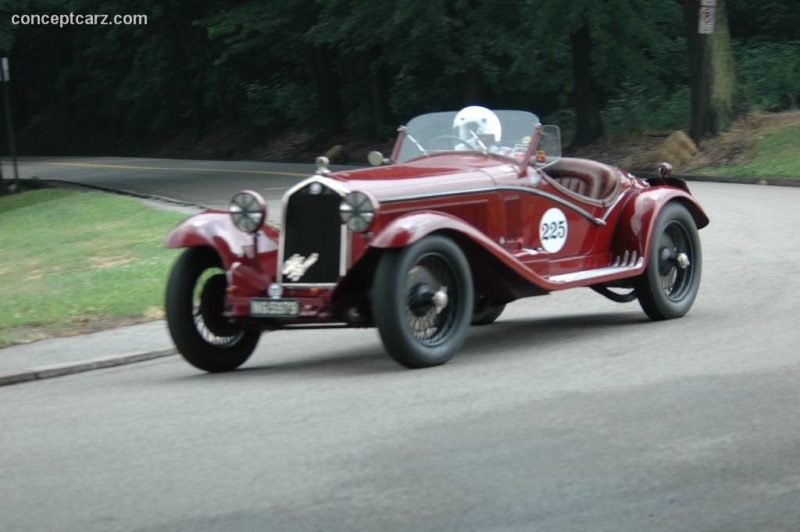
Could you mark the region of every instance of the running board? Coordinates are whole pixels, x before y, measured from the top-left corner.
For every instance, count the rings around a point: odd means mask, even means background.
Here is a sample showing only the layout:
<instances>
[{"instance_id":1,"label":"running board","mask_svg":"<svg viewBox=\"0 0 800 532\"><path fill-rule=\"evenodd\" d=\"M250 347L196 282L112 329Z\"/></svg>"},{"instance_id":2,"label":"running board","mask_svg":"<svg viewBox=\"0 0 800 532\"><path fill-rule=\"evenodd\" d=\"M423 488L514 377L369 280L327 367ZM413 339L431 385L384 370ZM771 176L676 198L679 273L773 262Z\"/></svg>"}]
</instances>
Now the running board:
<instances>
[{"instance_id":1,"label":"running board","mask_svg":"<svg viewBox=\"0 0 800 532\"><path fill-rule=\"evenodd\" d=\"M556 283L569 283L582 281L619 274L629 271L633 271L641 268L644 263L643 257L638 257L635 251L631 253L626 251L622 257L617 257L611 265L605 267L577 272L546 277L550 281Z\"/></svg>"}]
</instances>

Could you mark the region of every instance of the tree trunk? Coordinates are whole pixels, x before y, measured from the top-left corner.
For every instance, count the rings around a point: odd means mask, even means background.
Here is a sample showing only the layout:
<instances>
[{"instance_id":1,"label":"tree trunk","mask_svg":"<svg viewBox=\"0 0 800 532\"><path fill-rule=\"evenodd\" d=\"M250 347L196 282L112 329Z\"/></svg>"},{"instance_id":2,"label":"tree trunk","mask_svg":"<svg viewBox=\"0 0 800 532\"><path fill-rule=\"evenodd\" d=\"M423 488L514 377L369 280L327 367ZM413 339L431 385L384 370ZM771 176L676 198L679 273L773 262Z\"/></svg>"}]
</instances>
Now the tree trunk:
<instances>
[{"instance_id":1,"label":"tree trunk","mask_svg":"<svg viewBox=\"0 0 800 532\"><path fill-rule=\"evenodd\" d=\"M343 130L343 106L338 92L339 88L338 81L332 68L333 51L327 47L313 47L312 52L312 69L316 85L318 102L325 134L330 137L339 133Z\"/></svg>"},{"instance_id":2,"label":"tree trunk","mask_svg":"<svg viewBox=\"0 0 800 532\"><path fill-rule=\"evenodd\" d=\"M462 101L464 105L475 105L480 103L482 99L481 80L482 75L480 68L472 64L462 76L461 82L459 84L462 90Z\"/></svg>"},{"instance_id":3,"label":"tree trunk","mask_svg":"<svg viewBox=\"0 0 800 532\"><path fill-rule=\"evenodd\" d=\"M726 0L717 0L715 9L713 34L700 34L700 0L684 0L684 21L688 47L691 87L691 101L692 117L690 131L690 137L699 145L704 138L716 135L726 130L738 113L736 102L736 85L727 15Z\"/></svg>"},{"instance_id":4,"label":"tree trunk","mask_svg":"<svg viewBox=\"0 0 800 532\"><path fill-rule=\"evenodd\" d=\"M196 76L191 85L191 110L192 122L194 133L195 142L200 140L206 135L206 119L205 96L205 75L201 72Z\"/></svg>"},{"instance_id":5,"label":"tree trunk","mask_svg":"<svg viewBox=\"0 0 800 532\"><path fill-rule=\"evenodd\" d=\"M588 25L584 25L576 32L571 35L572 65L575 88L574 93L574 102L576 113L576 133L571 145L576 146L586 145L596 140L601 136L603 129L597 93L591 72L591 37Z\"/></svg>"},{"instance_id":6,"label":"tree trunk","mask_svg":"<svg viewBox=\"0 0 800 532\"><path fill-rule=\"evenodd\" d=\"M372 132L373 138L383 140L384 131L387 126L388 117L390 112L388 95L389 91L388 83L390 76L386 74L385 69L381 61L381 54L379 50L375 49L370 52L368 65L369 65L370 92L372 103Z\"/></svg>"}]
</instances>

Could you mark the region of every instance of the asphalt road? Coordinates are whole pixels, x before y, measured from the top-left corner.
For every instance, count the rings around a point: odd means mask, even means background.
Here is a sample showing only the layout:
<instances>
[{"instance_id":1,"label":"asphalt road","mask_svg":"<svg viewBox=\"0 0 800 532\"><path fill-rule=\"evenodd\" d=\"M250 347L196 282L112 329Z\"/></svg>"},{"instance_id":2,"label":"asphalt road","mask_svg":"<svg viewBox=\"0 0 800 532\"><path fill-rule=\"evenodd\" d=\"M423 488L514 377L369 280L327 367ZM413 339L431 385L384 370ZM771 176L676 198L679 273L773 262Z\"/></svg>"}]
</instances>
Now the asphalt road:
<instances>
[{"instance_id":1,"label":"asphalt road","mask_svg":"<svg viewBox=\"0 0 800 532\"><path fill-rule=\"evenodd\" d=\"M514 302L494 326L472 329L466 347L446 366L416 371L401 369L385 355L374 330L286 331L266 334L253 358L240 370L226 375L202 375L176 357L0 389L0 530L73 530L465 531L795 531L800 529L800 402L797 313L800 285L795 266L800 260L800 189L695 182L691 186L713 221L701 234L705 258L702 286L694 309L682 319L659 323L648 322L636 303L619 306L585 289ZM192 195L198 182L186 177ZM284 178L266 176L270 186Z\"/></svg>"},{"instance_id":2,"label":"asphalt road","mask_svg":"<svg viewBox=\"0 0 800 532\"><path fill-rule=\"evenodd\" d=\"M211 161L106 157L102 158L60 157L23 158L18 165L21 178L32 178L51 179L172 199L196 205L218 208L224 208L233 194L242 189L258 190L267 201L270 208L270 219L277 221L281 206L280 200L284 192L294 184L312 174L317 166L313 164L271 163L240 161ZM6 165L4 176L11 176L10 166ZM332 170L353 167L331 166Z\"/></svg>"}]
</instances>

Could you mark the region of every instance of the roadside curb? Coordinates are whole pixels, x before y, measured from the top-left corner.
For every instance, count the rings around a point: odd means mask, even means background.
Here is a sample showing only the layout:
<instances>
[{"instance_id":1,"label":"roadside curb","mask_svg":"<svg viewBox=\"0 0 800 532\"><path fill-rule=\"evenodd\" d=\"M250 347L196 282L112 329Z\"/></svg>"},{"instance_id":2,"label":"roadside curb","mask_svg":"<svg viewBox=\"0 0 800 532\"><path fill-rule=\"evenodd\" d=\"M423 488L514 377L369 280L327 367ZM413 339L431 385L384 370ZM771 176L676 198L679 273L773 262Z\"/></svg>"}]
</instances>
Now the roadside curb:
<instances>
[{"instance_id":1,"label":"roadside curb","mask_svg":"<svg viewBox=\"0 0 800 532\"><path fill-rule=\"evenodd\" d=\"M45 178L40 178L35 176L33 177L20 179L20 181L25 181L30 185L40 188L62 188L71 187L81 189L86 189L131 197L139 199L161 202L187 208L196 208L202 210L212 208L207 205L201 205L178 200L164 196L136 192L131 190L114 188L99 185L80 183L66 180Z\"/></svg>"},{"instance_id":2,"label":"roadside curb","mask_svg":"<svg viewBox=\"0 0 800 532\"><path fill-rule=\"evenodd\" d=\"M773 186L796 187L800 186L800 178L736 178L712 176L703 176L693 175L691 176L674 176L681 177L689 181L708 182L734 184L743 184L765 186Z\"/></svg>"},{"instance_id":3,"label":"roadside curb","mask_svg":"<svg viewBox=\"0 0 800 532\"><path fill-rule=\"evenodd\" d=\"M800 178L773 178L739 177L735 178L722 176L690 175L672 174L671 177L676 178L683 179L690 183L693 182L704 182L768 186L800 187ZM630 172L637 177L650 178L655 178L656 174L651 171L636 171L634 170Z\"/></svg>"},{"instance_id":4,"label":"roadside curb","mask_svg":"<svg viewBox=\"0 0 800 532\"><path fill-rule=\"evenodd\" d=\"M163 196L132 191L125 189L120 189L91 184L87 184L64 180L33 177L21 179L38 188L68 188L89 190L119 195L129 197L148 202L153 202L188 209L194 209L196 213L205 210L214 209L211 206L186 202ZM276 230L280 230L280 224L274 220L267 220L266 223Z\"/></svg>"},{"instance_id":5,"label":"roadside curb","mask_svg":"<svg viewBox=\"0 0 800 532\"><path fill-rule=\"evenodd\" d=\"M177 354L176 348L138 352L120 356L99 357L75 363L74 362L48 365L22 370L16 370L0 371L0 386L10 385L20 383L46 379L95 370L108 368L156 359Z\"/></svg>"}]
</instances>

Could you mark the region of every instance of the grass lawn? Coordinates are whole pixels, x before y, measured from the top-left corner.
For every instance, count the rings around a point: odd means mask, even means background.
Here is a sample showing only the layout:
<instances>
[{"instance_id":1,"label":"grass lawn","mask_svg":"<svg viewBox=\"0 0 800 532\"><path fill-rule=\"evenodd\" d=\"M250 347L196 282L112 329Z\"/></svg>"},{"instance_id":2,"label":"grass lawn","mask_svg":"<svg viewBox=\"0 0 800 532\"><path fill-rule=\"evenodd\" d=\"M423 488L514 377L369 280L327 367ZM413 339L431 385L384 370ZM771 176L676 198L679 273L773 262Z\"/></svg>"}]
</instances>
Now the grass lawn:
<instances>
[{"instance_id":1,"label":"grass lawn","mask_svg":"<svg viewBox=\"0 0 800 532\"><path fill-rule=\"evenodd\" d=\"M178 255L178 251L163 249L163 242L169 230L186 216L151 208L134 199L101 193L56 189L41 189L0 198L0 345L4 346L60 335L83 332L160 317L162 313L164 286L172 263Z\"/></svg>"},{"instance_id":2,"label":"grass lawn","mask_svg":"<svg viewBox=\"0 0 800 532\"><path fill-rule=\"evenodd\" d=\"M727 166L711 166L700 169L699 174L729 177L785 178L793 178L800 177L800 155L798 155L798 146L800 146L800 124L795 123L778 128L756 132L756 141L751 151L745 154L744 160L739 164Z\"/></svg>"}]
</instances>

